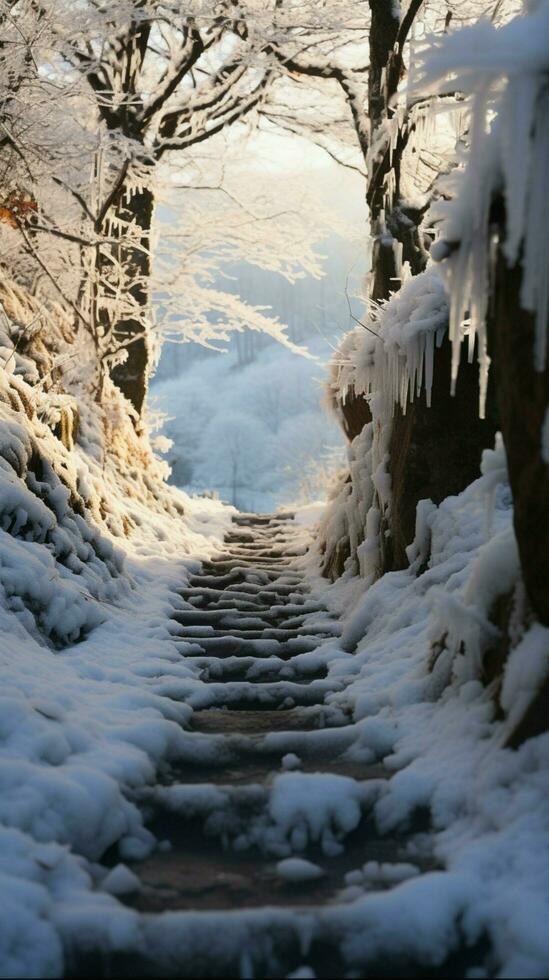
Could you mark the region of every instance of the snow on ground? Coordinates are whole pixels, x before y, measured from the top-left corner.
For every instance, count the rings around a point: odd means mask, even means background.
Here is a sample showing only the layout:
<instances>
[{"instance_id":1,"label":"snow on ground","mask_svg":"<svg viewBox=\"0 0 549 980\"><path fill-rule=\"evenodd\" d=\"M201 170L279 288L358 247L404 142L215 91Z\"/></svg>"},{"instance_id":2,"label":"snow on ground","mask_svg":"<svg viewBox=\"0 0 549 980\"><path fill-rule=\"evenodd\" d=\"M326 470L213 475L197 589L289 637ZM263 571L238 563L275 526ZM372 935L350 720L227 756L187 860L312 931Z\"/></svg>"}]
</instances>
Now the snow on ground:
<instances>
[{"instance_id":1,"label":"snow on ground","mask_svg":"<svg viewBox=\"0 0 549 980\"><path fill-rule=\"evenodd\" d=\"M286 876L305 872L300 855L310 841L319 843L327 858L338 853L365 813L371 813L381 833L409 829L408 861L395 867L362 865L351 871L339 902L317 913L272 908L208 916L171 914L149 918L123 906L116 898L136 886L124 862L147 855L155 845L135 802L150 793L156 771L165 760L219 756L221 739L185 732L193 708L211 694L176 648L172 612L184 603L177 595L197 561L217 549L232 512L215 501L189 497L166 487L140 439L125 429L111 402L117 457L104 456L93 415L83 410L76 449L67 451L38 413L24 409L32 394L22 373L7 379L0 400L3 441L0 474L0 655L3 679L0 716L0 962L3 976L60 976L64 949L147 952L158 957L159 969L198 948L246 948L248 970L256 948L284 929L300 936L303 950L316 934L338 942L351 971L379 956L417 957L425 964L441 964L464 937L472 944L488 933L495 953L495 976L544 977L549 969L549 810L545 801L549 774L549 735L533 739L514 752L503 744L547 667L549 632L536 624L516 627L501 694L505 720L495 718L494 693L483 685L483 656L494 634L488 615L496 597L513 592L521 609L511 505L501 444L484 454L482 476L459 496L419 509L417 534L407 570L387 574L369 586L348 572L332 586L318 575L319 556L313 551L296 561L311 577L312 602L294 607L313 630L342 615L344 629L291 661L297 671L327 664L326 705L300 709L337 726L265 736L264 749L286 752L287 764L268 789L255 785L228 791L207 785L163 787L165 805L218 819L221 833L226 812L244 812L235 846L258 845L277 857ZM366 765L382 759L392 778L360 780L328 773L300 772L299 761L314 746ZM308 540L314 507L299 512L294 547ZM433 830L414 834L412 819L428 809ZM437 869L415 876L410 869L425 854L436 861ZM109 874L99 862L110 847L117 865ZM263 805L259 819L248 821L245 807Z\"/></svg>"},{"instance_id":2,"label":"snow on ground","mask_svg":"<svg viewBox=\"0 0 549 980\"><path fill-rule=\"evenodd\" d=\"M132 584L87 639L56 653L23 635L12 614L3 611L5 669L11 669L11 687L5 687L3 763L1 861L5 913L0 932L4 975L57 976L61 968L61 942L108 951L153 949L161 964L197 943L247 943L253 961L255 937L285 928L307 935L337 935L348 963L356 968L374 956L419 956L424 963L440 964L464 936L471 944L488 932L496 951L495 976L544 977L549 963L546 923L549 910L549 813L545 802L549 765L549 735L534 739L515 752L502 747L507 724L494 719L493 698L478 678L479 622L499 584L485 556L508 539L511 514L508 490L502 482L494 489L494 460L487 453L482 478L460 495L429 511L427 520L432 552L426 569L417 574L425 556L425 527L416 544L417 558L411 569L386 575L364 592L364 582L348 577L331 586L317 576L314 553L303 559L318 595L345 618L343 637L326 641L321 652L335 688L327 703L352 714L345 738L349 757L367 764L382 757L393 778L365 783L325 774L282 772L265 798L267 818L246 827L254 842L283 857L279 873L295 878L312 870L296 862L306 836L322 841L326 854L337 853L341 839L355 827L364 807L370 807L381 832L406 828L416 811L428 807L435 831L413 835L407 864L392 866L366 864L349 873L338 903L313 922L304 912L264 910L241 913L241 926L223 930L223 916L197 917L195 926L174 912L152 922L119 904L115 896L134 886L121 867L107 877L97 861L105 847L118 840L121 862L149 851L153 843L129 797L150 783L159 760L190 751L182 728L190 710L157 692L161 671L176 683L197 683L171 645L166 623L185 565L149 554L126 557ZM457 639L429 672L429 653L449 610L460 609L458 621L473 629L475 657L461 653ZM162 790L177 809L218 812L227 806L227 794L206 786ZM210 500L189 505L195 527L206 516L222 525L222 516ZM342 729L302 732L303 745L322 738L328 752ZM414 859L433 852L441 870L415 875ZM487 506L493 498L493 513L487 533Z\"/></svg>"},{"instance_id":3,"label":"snow on ground","mask_svg":"<svg viewBox=\"0 0 549 980\"><path fill-rule=\"evenodd\" d=\"M93 864L114 843L125 859L144 857L155 843L129 795L153 780L157 766L177 752L191 709L163 694L160 689L171 680L178 681L190 674L170 636L170 615L180 602L176 593L185 583L192 563L168 557L131 553L126 556L117 593L105 601L81 600L100 612L102 621L83 641L56 650L31 635L0 599L0 659L3 681L0 699L0 892L3 911L0 928L0 959L2 976L59 976L62 970L61 950L55 918L66 915L80 915L89 929L93 923L114 942L131 917L119 909L111 935L112 900L105 894L89 891L93 883ZM213 501L185 501L194 540L205 554L219 543L227 517ZM48 575L56 570L52 561L39 573L33 560L40 546L32 545L30 560L25 560L24 547L18 557L18 574L38 598L49 591ZM176 546L178 537L184 549L186 522L156 515L157 528ZM0 571L5 572L6 564L5 531L0 533ZM210 537L204 535L206 520Z\"/></svg>"},{"instance_id":4,"label":"snow on ground","mask_svg":"<svg viewBox=\"0 0 549 980\"><path fill-rule=\"evenodd\" d=\"M389 942L377 913L384 909L387 921L401 921L389 938L407 952L432 938L433 962L441 961L453 946L458 921L471 943L488 933L495 947L497 977L544 977L549 969L549 811L546 794L549 778L549 734L532 739L516 751L504 747L506 736L522 715L548 668L549 631L536 623L516 629L500 695L506 719L495 718L494 690L483 685L483 655L497 631L487 618L495 598L514 590L516 608L520 609L521 594L503 449L484 453L483 475L460 495L431 506L418 521L418 532L410 569L386 574L357 598L361 585L348 574L327 589L320 577L315 582L333 612L343 612L344 627L340 645L336 640L328 677L347 681L347 687L328 696L328 703L351 711L357 734L347 755L367 763L381 758L393 777L382 782L373 813L380 832L408 828L415 814L428 810L434 830L432 840L416 836L417 854L432 850L444 871L421 876L396 887L389 896L370 893L355 901L349 914L358 929L350 942L358 959L361 943Z\"/></svg>"}]
</instances>

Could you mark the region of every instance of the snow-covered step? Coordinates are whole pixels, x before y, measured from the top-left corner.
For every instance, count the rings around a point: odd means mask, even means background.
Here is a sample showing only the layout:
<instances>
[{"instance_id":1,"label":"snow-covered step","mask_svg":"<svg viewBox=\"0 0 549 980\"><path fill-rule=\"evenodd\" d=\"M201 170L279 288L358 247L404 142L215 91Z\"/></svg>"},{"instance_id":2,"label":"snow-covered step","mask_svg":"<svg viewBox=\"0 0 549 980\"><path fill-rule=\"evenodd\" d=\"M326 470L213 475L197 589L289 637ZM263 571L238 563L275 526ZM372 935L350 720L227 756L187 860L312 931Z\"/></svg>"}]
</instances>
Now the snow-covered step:
<instances>
[{"instance_id":1,"label":"snow-covered step","mask_svg":"<svg viewBox=\"0 0 549 980\"><path fill-rule=\"evenodd\" d=\"M235 576L231 573L220 576L190 576L190 587L203 587L229 593L237 592L241 594L245 593L252 596L259 596L263 591L267 593L269 598L276 594L282 597L308 594L309 590L304 587L302 582L298 580L293 581L276 577L268 578L262 575L251 572L245 576L240 575Z\"/></svg>"},{"instance_id":2,"label":"snow-covered step","mask_svg":"<svg viewBox=\"0 0 549 980\"><path fill-rule=\"evenodd\" d=\"M315 976L377 975L379 964L370 955L370 938L345 898L371 891L365 865L376 870L378 892L423 869L406 864L402 840L378 837L371 818L376 801L384 795L388 772L346 757L359 742L363 725L331 696L346 683L327 674L340 625L311 591L294 558L302 552L298 529L290 525L293 515L236 515L224 550L204 562L180 593L187 605L173 614L175 637L189 674L182 679L166 675L165 685L173 698L183 698L194 711L179 731L168 767L163 765L157 786L135 791L134 802L142 808L156 837L168 843L131 868L138 884L125 900L139 915L139 930L129 928L116 939L120 954L109 955L108 964L83 957L79 969L78 937L69 962L70 975L197 976ZM360 954L344 962L341 951L350 949L356 936ZM384 920L384 905L379 905L372 922Z\"/></svg>"},{"instance_id":3,"label":"snow-covered step","mask_svg":"<svg viewBox=\"0 0 549 980\"><path fill-rule=\"evenodd\" d=\"M273 677L284 679L305 682L326 677L326 666L313 659L308 667L306 661L298 655L288 662L277 656L258 658L251 656L233 656L222 658L209 657L205 655L194 655L185 657L186 662L201 669L203 679L221 680L225 679L229 680L240 679L253 683L262 682Z\"/></svg>"},{"instance_id":4,"label":"snow-covered step","mask_svg":"<svg viewBox=\"0 0 549 980\"><path fill-rule=\"evenodd\" d=\"M203 684L187 697L187 702L196 710L203 710L204 708L225 706L231 709L250 710L276 709L289 707L322 704L326 694L335 689L334 681L325 680L310 680L304 685L285 679L276 681L265 681L253 684L246 681L212 681L207 684ZM340 681L339 688L344 685Z\"/></svg>"},{"instance_id":5,"label":"snow-covered step","mask_svg":"<svg viewBox=\"0 0 549 980\"><path fill-rule=\"evenodd\" d=\"M247 556L233 555L226 555L218 559L211 559L203 564L201 572L207 574L213 571L221 571L239 569L246 571L252 570L258 572L270 572L274 575L287 574L299 575L300 573L289 563L283 563L272 558L267 557L260 559L253 555Z\"/></svg>"},{"instance_id":6,"label":"snow-covered step","mask_svg":"<svg viewBox=\"0 0 549 980\"><path fill-rule=\"evenodd\" d=\"M231 613L244 613L248 615L262 615L265 613L271 613L272 606L267 602L262 602L258 600L250 601L249 596L244 599L235 599L232 595L221 592L217 596L215 601L212 600L208 603L207 608L211 610L220 611ZM195 600L193 600L194 607L205 609L206 605Z\"/></svg>"},{"instance_id":7,"label":"snow-covered step","mask_svg":"<svg viewBox=\"0 0 549 980\"><path fill-rule=\"evenodd\" d=\"M210 784L227 787L251 785L271 786L278 775L285 772L326 773L349 777L354 780L361 782L368 780L382 780L386 782L393 774L380 763L368 765L338 756L326 758L320 762L316 757L302 758L290 753L278 758L256 753L225 761L222 767L194 763L190 761L174 764L163 772L159 785L164 786ZM151 791L150 786L144 792L148 795Z\"/></svg>"},{"instance_id":8,"label":"snow-covered step","mask_svg":"<svg viewBox=\"0 0 549 980\"><path fill-rule=\"evenodd\" d=\"M229 592L234 591L240 591L258 595L264 592L270 598L273 594L286 595L290 595L294 593L298 595L304 594L309 592L308 586L300 582L295 583L287 580L279 576L272 582L259 583L250 581L241 585L231 584L225 590Z\"/></svg>"},{"instance_id":9,"label":"snow-covered step","mask_svg":"<svg viewBox=\"0 0 549 980\"><path fill-rule=\"evenodd\" d=\"M295 638L315 636L318 641L330 635L326 633L310 632L305 628L297 629L278 627L267 627L260 629L247 626L241 629L235 628L229 628L205 623L198 625L191 625L181 624L181 631L176 634L179 639L190 637L233 637L252 641L264 639L274 639L280 641L284 641Z\"/></svg>"},{"instance_id":10,"label":"snow-covered step","mask_svg":"<svg viewBox=\"0 0 549 980\"><path fill-rule=\"evenodd\" d=\"M188 641L194 643L211 656L223 657L236 654L252 655L258 657L275 655L284 659L316 648L319 642L318 637L298 636L283 641L271 639L261 639L251 640L244 637L228 636L214 636L196 637L189 634L174 637L175 643Z\"/></svg>"},{"instance_id":11,"label":"snow-covered step","mask_svg":"<svg viewBox=\"0 0 549 980\"><path fill-rule=\"evenodd\" d=\"M333 860L344 852L343 842L369 818L376 802L384 792L386 780L382 778L366 778L361 780L331 772L284 771L275 774L272 782L226 784L222 782L173 784L143 791L140 795L141 800L158 811L176 814L181 831L184 824L194 824L206 837L216 837L239 852L253 850L278 859L314 852L315 856Z\"/></svg>"},{"instance_id":12,"label":"snow-covered step","mask_svg":"<svg viewBox=\"0 0 549 980\"><path fill-rule=\"evenodd\" d=\"M293 551L288 547L280 545L273 547L271 540L259 541L255 541L253 544L232 539L230 549L227 553L227 557L239 556L260 557L270 558L275 560L280 559L287 559L299 556L305 553L305 549L296 547Z\"/></svg>"},{"instance_id":13,"label":"snow-covered step","mask_svg":"<svg viewBox=\"0 0 549 980\"><path fill-rule=\"evenodd\" d=\"M208 608L203 609L199 609L189 606L189 608L179 609L174 614L173 618L180 623L187 623L190 625L199 625L202 623L219 623L225 620L225 617L229 614L222 610L212 610ZM266 625L269 620L256 618L252 617L254 622L265 622ZM247 618L243 616L244 621Z\"/></svg>"},{"instance_id":14,"label":"snow-covered step","mask_svg":"<svg viewBox=\"0 0 549 980\"><path fill-rule=\"evenodd\" d=\"M293 520L295 516L295 512L280 512L273 514L260 514L243 512L239 512L233 519L233 524L238 526L242 524L247 525L256 526L282 524L284 527L288 521Z\"/></svg>"},{"instance_id":15,"label":"snow-covered step","mask_svg":"<svg viewBox=\"0 0 549 980\"><path fill-rule=\"evenodd\" d=\"M304 577L289 565L275 565L272 559L266 559L262 562L252 558L248 559L237 558L216 562L208 562L202 569L199 575L224 575L230 572L239 572L244 575L252 573L256 575L262 575L269 578L276 578L284 576L289 579L299 581Z\"/></svg>"},{"instance_id":16,"label":"snow-covered step","mask_svg":"<svg viewBox=\"0 0 549 980\"><path fill-rule=\"evenodd\" d=\"M321 707L316 705L311 707L289 708L274 710L242 710L226 708L212 708L195 711L190 722L190 731L200 733L257 737L278 732L289 734L313 731L323 726L324 715Z\"/></svg>"},{"instance_id":17,"label":"snow-covered step","mask_svg":"<svg viewBox=\"0 0 549 980\"><path fill-rule=\"evenodd\" d=\"M301 687L309 686L312 681L324 680L327 676L325 670L319 669L307 675L289 671L287 675L279 669L273 669L268 663L271 658L267 658L267 668L263 673L255 667L244 671L234 670L229 674L217 673L214 665L227 663L224 659L210 661L209 665L201 670L199 678L205 685L215 684L221 681L225 683L231 680L248 683L252 686L287 681ZM288 666L292 661L281 661ZM262 662L256 660L255 665Z\"/></svg>"},{"instance_id":18,"label":"snow-covered step","mask_svg":"<svg viewBox=\"0 0 549 980\"><path fill-rule=\"evenodd\" d=\"M248 575L252 576L253 573L241 568L234 568L229 571L212 574L204 573L193 574L189 577L189 581L193 586L222 589L231 586L235 587L240 591L246 591L257 592L262 585L267 586L270 580L269 578L262 576L258 573L255 582L252 581L248 582Z\"/></svg>"},{"instance_id":19,"label":"snow-covered step","mask_svg":"<svg viewBox=\"0 0 549 980\"><path fill-rule=\"evenodd\" d=\"M237 565L241 563L247 567L253 564L258 567L264 567L271 568L275 571L281 571L292 567L292 560L287 556L283 556L281 552L275 556L266 554L262 552L249 554L244 552L240 553L228 553L218 557L211 558L203 564L207 568L214 568L233 564Z\"/></svg>"},{"instance_id":20,"label":"snow-covered step","mask_svg":"<svg viewBox=\"0 0 549 980\"><path fill-rule=\"evenodd\" d=\"M259 612L266 611L283 616L297 614L304 612L324 611L324 607L310 598L308 594L298 595L294 593L288 596L278 594L264 595L260 593L251 593L233 592L229 590L210 590L209 596L203 596L203 602L197 603L205 609L206 605L204 599L208 599L209 608L231 608L230 604L233 604L232 608L245 610L255 607ZM199 592L189 596L195 606Z\"/></svg>"},{"instance_id":21,"label":"snow-covered step","mask_svg":"<svg viewBox=\"0 0 549 980\"><path fill-rule=\"evenodd\" d=\"M214 619L211 615L212 610L203 610L209 614L209 618L205 616L197 620L180 616L177 621L180 627L180 632L186 629L196 630L201 628L205 629L212 628L220 635L230 634L231 631L235 631L239 634L252 634L257 633L262 635L263 631L273 627L267 622L262 622L258 617L250 616L242 616L240 622L237 618L230 620L232 625L225 625L225 620L223 616ZM295 627L293 631L297 635Z\"/></svg>"},{"instance_id":22,"label":"snow-covered step","mask_svg":"<svg viewBox=\"0 0 549 980\"><path fill-rule=\"evenodd\" d=\"M300 583L285 582L284 580L277 578L272 583L259 581L245 580L240 583L230 583L222 589L223 591L229 593L237 592L243 594L258 596L265 592L265 597L271 599L273 595L290 596L293 594L300 595L307 593L309 591L306 586L300 587ZM206 580L203 584L207 587L215 587ZM217 585L221 584L222 577L217 580Z\"/></svg>"},{"instance_id":23,"label":"snow-covered step","mask_svg":"<svg viewBox=\"0 0 549 980\"><path fill-rule=\"evenodd\" d=\"M217 588L213 588L205 583L202 586L198 585L192 585L180 590L179 594L183 599L187 599L191 602L198 600L202 603L224 599L235 601L247 602L249 604L254 602L258 605L264 605L268 610L270 607L268 601L259 598L256 591L249 592L245 592L241 590L233 590Z\"/></svg>"},{"instance_id":24,"label":"snow-covered step","mask_svg":"<svg viewBox=\"0 0 549 980\"><path fill-rule=\"evenodd\" d=\"M275 859L263 873L267 878L258 881L253 857L226 862L224 875L221 850L209 866L209 874L203 879L195 877L203 852L197 851L195 860L191 859L179 869L170 853L146 870L152 884L131 901L139 927L121 929L107 956L102 949L90 952L89 934L83 929L71 929L71 941L67 951L71 976L197 978L272 977L423 977L440 978L488 975L485 967L486 947L468 945L456 926L453 952L443 961L436 954L437 946L427 941L423 919L416 944L396 929L401 903L391 900L385 887L365 893L359 904L344 896L329 901L324 892L315 891L330 883L321 878L316 884L280 883ZM172 911L163 912L162 894L170 897ZM303 888L301 902L289 898ZM158 911L153 906L155 890L158 895Z\"/></svg>"},{"instance_id":25,"label":"snow-covered step","mask_svg":"<svg viewBox=\"0 0 549 980\"><path fill-rule=\"evenodd\" d=\"M287 598L285 602L274 602L269 606L270 610L273 615L302 615L317 612L324 612L325 608L321 603L313 599L309 599L306 594L298 597L294 596Z\"/></svg>"},{"instance_id":26,"label":"snow-covered step","mask_svg":"<svg viewBox=\"0 0 549 980\"><path fill-rule=\"evenodd\" d=\"M259 629L266 630L285 627L285 620L272 617L268 619L266 613L260 617L248 616L244 614L235 615L228 614L218 621L217 629L250 629L255 630Z\"/></svg>"},{"instance_id":27,"label":"snow-covered step","mask_svg":"<svg viewBox=\"0 0 549 980\"><path fill-rule=\"evenodd\" d=\"M257 657L275 655L281 656L281 644L275 640L248 640L241 638L226 636L215 637L209 636L197 638L183 635L175 638L176 642L188 639L195 643L211 656L221 657L242 654L253 655Z\"/></svg>"}]
</instances>

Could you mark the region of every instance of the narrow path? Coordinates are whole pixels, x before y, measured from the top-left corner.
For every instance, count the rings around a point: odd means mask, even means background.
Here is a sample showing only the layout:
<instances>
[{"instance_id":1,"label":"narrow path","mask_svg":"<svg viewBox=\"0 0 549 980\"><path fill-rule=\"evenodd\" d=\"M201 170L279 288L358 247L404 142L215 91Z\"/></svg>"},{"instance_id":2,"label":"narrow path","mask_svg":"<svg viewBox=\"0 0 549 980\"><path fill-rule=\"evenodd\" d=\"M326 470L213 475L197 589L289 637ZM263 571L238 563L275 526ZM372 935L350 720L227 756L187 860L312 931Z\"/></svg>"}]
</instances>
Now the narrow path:
<instances>
[{"instance_id":1,"label":"narrow path","mask_svg":"<svg viewBox=\"0 0 549 980\"><path fill-rule=\"evenodd\" d=\"M382 766L351 762L344 754L354 739L352 720L325 701L335 682L328 680L322 643L339 634L340 626L314 598L296 565L292 515L240 515L226 539L227 553L205 563L182 594L189 604L178 616L183 655L199 668L202 681L190 698L194 711L182 757L140 801L163 848L132 868L141 881L140 891L126 900L134 908L149 915L150 948L138 957L122 957L99 967L102 976L120 976L281 977L307 966L311 976L463 976L463 958L436 971L430 966L374 959L363 973L344 962L340 951L350 928L345 918L366 862L408 865L409 874L434 867L429 856L410 858L406 838L379 836L368 814L380 782L389 776ZM80 976L99 972L96 960L73 971ZM389 888L399 878L376 881L376 890ZM287 859L297 855L313 865L308 867ZM165 952L178 936L177 951Z\"/></svg>"}]
</instances>

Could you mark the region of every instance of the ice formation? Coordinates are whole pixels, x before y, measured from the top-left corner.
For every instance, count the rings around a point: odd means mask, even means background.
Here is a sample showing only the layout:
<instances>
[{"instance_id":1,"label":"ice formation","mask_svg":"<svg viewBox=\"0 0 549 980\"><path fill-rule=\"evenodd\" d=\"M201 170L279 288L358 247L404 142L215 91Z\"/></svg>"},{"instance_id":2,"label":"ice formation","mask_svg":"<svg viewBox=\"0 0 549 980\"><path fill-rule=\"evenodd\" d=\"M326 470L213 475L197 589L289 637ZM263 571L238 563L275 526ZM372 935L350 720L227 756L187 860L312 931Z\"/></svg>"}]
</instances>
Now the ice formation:
<instances>
[{"instance_id":1,"label":"ice formation","mask_svg":"<svg viewBox=\"0 0 549 980\"><path fill-rule=\"evenodd\" d=\"M443 281L437 267L431 266L427 271L412 278L375 311L368 324L368 329L358 326L345 337L340 347L333 384L343 403L350 389L370 400L377 396L371 411L375 419L390 420L398 404L405 414L408 402L413 402L424 388L427 405L430 405L433 376L434 349L441 344L448 325L448 301Z\"/></svg>"},{"instance_id":2,"label":"ice formation","mask_svg":"<svg viewBox=\"0 0 549 980\"><path fill-rule=\"evenodd\" d=\"M334 551L338 543L348 539L352 567L356 568L367 583L373 582L379 573L381 541L385 522L390 515L391 483L388 468L392 419L398 405L404 414L408 405L424 391L426 402L430 404L433 379L435 350L442 342L448 328L448 301L443 281L436 266L431 265L425 272L410 279L377 310L365 328L359 325L344 337L333 363L329 397L336 414L341 416L342 408L349 397L363 396L368 403L372 419L355 438L348 451L350 478L337 486L322 523L321 537L326 543L326 551Z\"/></svg>"},{"instance_id":3,"label":"ice formation","mask_svg":"<svg viewBox=\"0 0 549 980\"><path fill-rule=\"evenodd\" d=\"M489 213L496 196L503 195L505 203L505 225L501 244L509 266L522 265L521 306L534 314L536 322L535 370L543 371L547 360L547 322L549 314L549 275L546 258L549 250L549 232L545 215L544 203L549 176L549 94L547 90L547 72L549 68L549 2L540 0L527 8L526 12L498 29L486 20L432 42L425 53L422 76L416 83L423 93L459 91L470 97L470 119L469 148L464 165L440 182L440 188L454 198L451 202L439 201L431 208L431 218L439 225L440 237L431 254L441 262L451 298L450 335L454 348L453 361L454 384L457 374L464 325L466 321L471 359L476 336L481 378L480 412L484 412L489 364L486 339L486 319L492 259L496 245Z\"/></svg>"}]
</instances>

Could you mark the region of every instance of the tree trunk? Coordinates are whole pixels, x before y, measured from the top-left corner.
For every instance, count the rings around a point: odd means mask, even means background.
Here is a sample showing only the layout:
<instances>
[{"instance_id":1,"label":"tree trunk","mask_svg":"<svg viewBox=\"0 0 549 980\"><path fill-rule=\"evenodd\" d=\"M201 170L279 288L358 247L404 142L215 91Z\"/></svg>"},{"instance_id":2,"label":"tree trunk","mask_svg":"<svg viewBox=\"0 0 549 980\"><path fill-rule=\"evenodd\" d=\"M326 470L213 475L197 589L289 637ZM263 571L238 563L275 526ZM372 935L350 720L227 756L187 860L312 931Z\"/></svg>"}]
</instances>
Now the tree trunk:
<instances>
[{"instance_id":1,"label":"tree trunk","mask_svg":"<svg viewBox=\"0 0 549 980\"><path fill-rule=\"evenodd\" d=\"M125 222L131 222L138 229L139 247L134 246L136 235L132 235L132 244L116 246L117 257L124 267L128 292L136 308L136 317L121 318L112 325L116 345L127 349L127 359L121 364L114 366L111 371L112 379L136 410L141 415L147 391L150 356L150 346L145 324L147 319L150 299L150 277L151 271L150 248L150 236L154 207L153 191L145 188L117 206L117 218Z\"/></svg>"},{"instance_id":2,"label":"tree trunk","mask_svg":"<svg viewBox=\"0 0 549 980\"><path fill-rule=\"evenodd\" d=\"M372 267L370 281L370 294L375 303L386 299L399 288L399 271L396 259L395 245L402 246L402 263L408 262L413 276L425 269L428 256L418 231L423 211L407 206L400 198L401 191L400 182L401 166L408 136L401 130L392 154L387 140L381 155L371 163L367 192L367 197L373 241ZM402 56L397 41L401 24L397 6L385 0L370 0L372 18L370 33L370 62L368 86L368 109L372 138L392 115L391 102L396 93L403 69ZM394 204L386 215L386 178L393 170Z\"/></svg>"},{"instance_id":3,"label":"tree trunk","mask_svg":"<svg viewBox=\"0 0 549 980\"><path fill-rule=\"evenodd\" d=\"M534 366L535 317L520 307L520 296L522 276L520 264L510 269L501 250L498 254L488 327L489 352L495 377L500 424L507 455L510 484L514 503L514 524L526 591L536 615L545 626L549 626L549 464L544 458L542 448L544 435L546 442L549 404L549 368L539 373Z\"/></svg>"}]
</instances>

